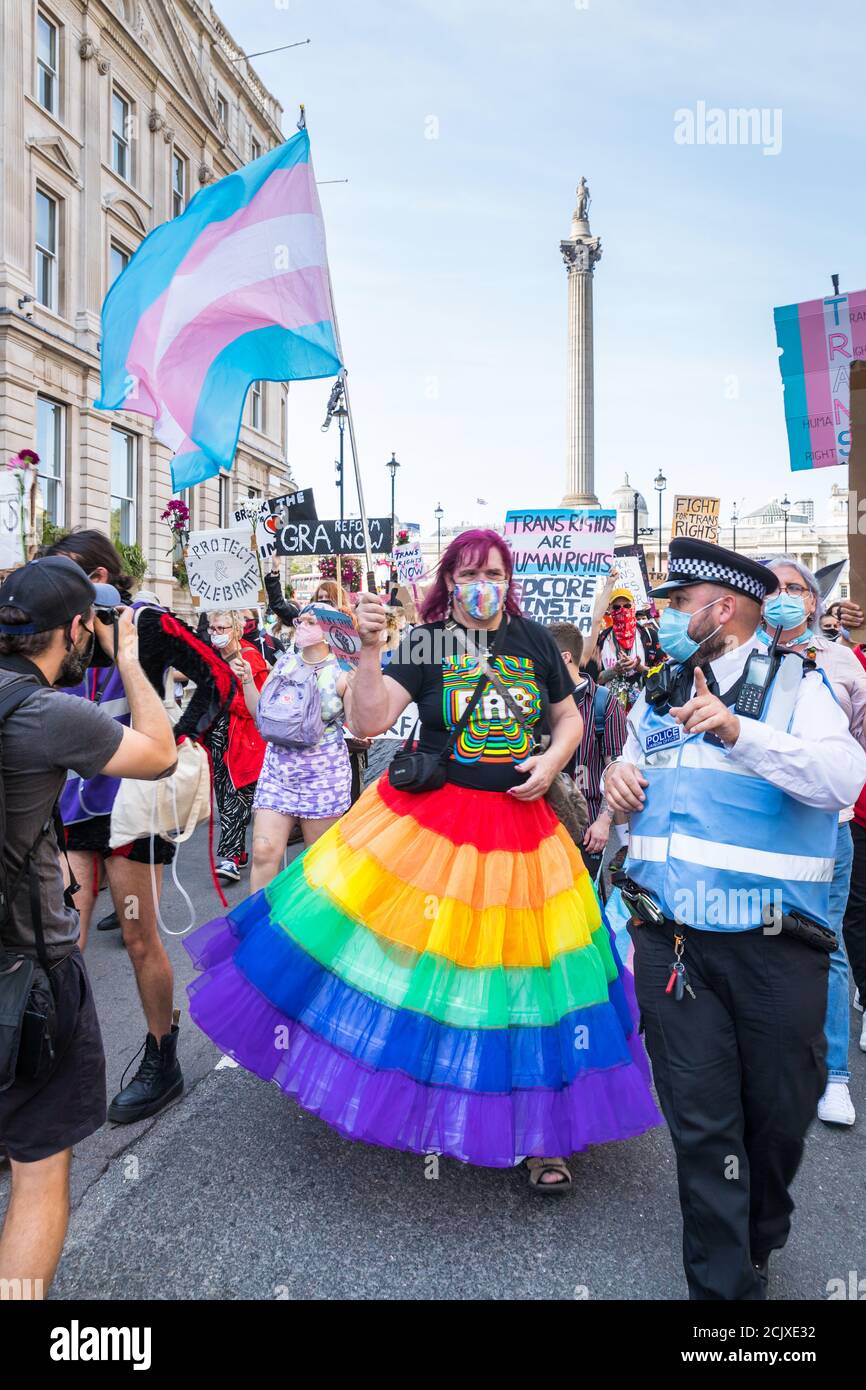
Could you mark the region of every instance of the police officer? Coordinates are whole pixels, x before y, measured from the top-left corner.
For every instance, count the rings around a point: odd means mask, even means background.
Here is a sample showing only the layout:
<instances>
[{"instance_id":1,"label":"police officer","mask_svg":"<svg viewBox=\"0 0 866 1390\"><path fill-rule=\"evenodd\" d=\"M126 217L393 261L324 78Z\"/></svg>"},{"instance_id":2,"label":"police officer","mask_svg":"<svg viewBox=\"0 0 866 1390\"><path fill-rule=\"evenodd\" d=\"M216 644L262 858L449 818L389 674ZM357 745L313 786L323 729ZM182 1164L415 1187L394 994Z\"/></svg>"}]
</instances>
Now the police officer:
<instances>
[{"instance_id":1,"label":"police officer","mask_svg":"<svg viewBox=\"0 0 866 1390\"><path fill-rule=\"evenodd\" d=\"M826 1083L824 1023L829 960L828 895L833 873L838 811L855 800L866 778L866 758L822 676L801 655L771 653L754 639L764 597L779 587L772 570L719 546L696 540L672 540L668 579L654 593L670 599L660 624L660 644L670 659L634 704L622 757L605 770L607 804L629 816L630 840L622 892L632 912L636 989L657 1089L677 1156L685 1270L691 1299L766 1299L769 1253L786 1244L793 1205L788 1191L802 1157L804 1136Z\"/></svg>"}]
</instances>

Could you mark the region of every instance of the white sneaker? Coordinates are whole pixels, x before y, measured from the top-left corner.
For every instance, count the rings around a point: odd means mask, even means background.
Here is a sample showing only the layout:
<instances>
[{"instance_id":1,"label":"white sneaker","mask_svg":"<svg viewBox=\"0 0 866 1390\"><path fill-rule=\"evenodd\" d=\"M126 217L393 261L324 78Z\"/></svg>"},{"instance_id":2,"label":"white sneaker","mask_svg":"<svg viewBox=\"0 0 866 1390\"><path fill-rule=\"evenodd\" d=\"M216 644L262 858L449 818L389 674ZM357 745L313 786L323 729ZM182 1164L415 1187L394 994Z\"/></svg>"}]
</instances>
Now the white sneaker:
<instances>
[{"instance_id":1,"label":"white sneaker","mask_svg":"<svg viewBox=\"0 0 866 1390\"><path fill-rule=\"evenodd\" d=\"M827 1086L823 1096L819 1102L817 1113L819 1119L826 1123L850 1126L854 1125L856 1117L854 1106L851 1100L847 1083L836 1081L830 1081Z\"/></svg>"},{"instance_id":2,"label":"white sneaker","mask_svg":"<svg viewBox=\"0 0 866 1390\"><path fill-rule=\"evenodd\" d=\"M862 1051L866 1052L866 1012L864 1016L861 1033L859 1041L859 1046Z\"/></svg>"},{"instance_id":3,"label":"white sneaker","mask_svg":"<svg viewBox=\"0 0 866 1390\"><path fill-rule=\"evenodd\" d=\"M855 1009L861 1012L864 1012L864 1007L860 999L859 990L855 990L855 993L853 1003Z\"/></svg>"}]
</instances>

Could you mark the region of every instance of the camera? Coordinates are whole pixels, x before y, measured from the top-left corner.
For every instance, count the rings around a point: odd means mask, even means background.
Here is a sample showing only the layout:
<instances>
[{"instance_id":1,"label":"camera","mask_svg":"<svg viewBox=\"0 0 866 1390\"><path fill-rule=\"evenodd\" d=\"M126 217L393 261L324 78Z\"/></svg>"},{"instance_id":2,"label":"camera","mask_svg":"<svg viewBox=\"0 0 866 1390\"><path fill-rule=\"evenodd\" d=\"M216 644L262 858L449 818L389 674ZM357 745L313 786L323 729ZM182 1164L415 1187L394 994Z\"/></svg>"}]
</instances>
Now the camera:
<instances>
[{"instance_id":1,"label":"camera","mask_svg":"<svg viewBox=\"0 0 866 1390\"><path fill-rule=\"evenodd\" d=\"M91 663L92 667L106 668L116 664L118 652L118 620L122 611L122 607L105 607L97 605L94 609L95 619L107 626L112 626L114 631L113 650L113 655L108 655L97 640L95 644Z\"/></svg>"}]
</instances>

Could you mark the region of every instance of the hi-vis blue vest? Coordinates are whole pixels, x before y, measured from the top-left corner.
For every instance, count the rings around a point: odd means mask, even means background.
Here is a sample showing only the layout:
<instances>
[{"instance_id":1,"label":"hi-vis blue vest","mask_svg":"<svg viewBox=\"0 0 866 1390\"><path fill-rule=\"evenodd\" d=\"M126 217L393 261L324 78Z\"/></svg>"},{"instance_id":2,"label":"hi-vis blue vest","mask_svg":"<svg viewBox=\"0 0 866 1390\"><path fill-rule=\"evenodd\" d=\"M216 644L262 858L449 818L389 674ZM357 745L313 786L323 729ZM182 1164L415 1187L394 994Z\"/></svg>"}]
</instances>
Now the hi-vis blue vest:
<instances>
[{"instance_id":1,"label":"hi-vis blue vest","mask_svg":"<svg viewBox=\"0 0 866 1390\"><path fill-rule=\"evenodd\" d=\"M630 837L626 872L662 906L667 916L681 923L710 930L741 930L773 924L777 913L795 910L828 927L829 886L833 877L838 827L838 814L806 806L778 788L732 763L725 750L706 741L703 735L688 735L670 714L659 715L647 704L641 713L637 734L641 747L639 767L647 782L645 808L629 817ZM765 703L760 721L789 730L802 667L799 657L784 657L785 681L778 672Z\"/></svg>"}]
</instances>

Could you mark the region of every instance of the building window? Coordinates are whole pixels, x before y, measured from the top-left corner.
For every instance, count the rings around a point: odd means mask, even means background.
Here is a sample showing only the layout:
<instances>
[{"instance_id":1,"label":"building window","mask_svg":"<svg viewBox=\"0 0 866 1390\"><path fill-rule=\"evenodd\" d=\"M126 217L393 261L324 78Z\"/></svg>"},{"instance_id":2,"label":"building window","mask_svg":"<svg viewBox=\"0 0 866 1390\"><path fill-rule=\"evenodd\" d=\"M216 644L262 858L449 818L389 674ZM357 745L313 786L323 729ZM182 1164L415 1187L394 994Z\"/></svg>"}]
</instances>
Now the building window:
<instances>
[{"instance_id":1,"label":"building window","mask_svg":"<svg viewBox=\"0 0 866 1390\"><path fill-rule=\"evenodd\" d=\"M37 97L39 102L45 109L53 114L57 114L59 89L58 46L58 28L41 12L37 13Z\"/></svg>"},{"instance_id":2,"label":"building window","mask_svg":"<svg viewBox=\"0 0 866 1390\"><path fill-rule=\"evenodd\" d=\"M220 473L218 481L219 489L219 527L223 529L228 528L231 523L230 513L231 501L231 477Z\"/></svg>"},{"instance_id":3,"label":"building window","mask_svg":"<svg viewBox=\"0 0 866 1390\"><path fill-rule=\"evenodd\" d=\"M251 159L254 161L260 157L262 153L262 147L260 142L253 136L251 136Z\"/></svg>"},{"instance_id":4,"label":"building window","mask_svg":"<svg viewBox=\"0 0 866 1390\"><path fill-rule=\"evenodd\" d=\"M132 177L131 141L132 122L130 103L115 90L112 94L111 113L112 147L112 167L119 176L130 182Z\"/></svg>"},{"instance_id":5,"label":"building window","mask_svg":"<svg viewBox=\"0 0 866 1390\"><path fill-rule=\"evenodd\" d=\"M65 411L63 406L45 397L37 396L37 451L39 455L38 484L41 498L47 520L54 526L63 526L65 522L64 484L65 480Z\"/></svg>"},{"instance_id":6,"label":"building window","mask_svg":"<svg viewBox=\"0 0 866 1390\"><path fill-rule=\"evenodd\" d=\"M136 436L112 426L111 433L111 503L110 522L111 538L114 543L133 544L137 538L137 461Z\"/></svg>"},{"instance_id":7,"label":"building window","mask_svg":"<svg viewBox=\"0 0 866 1390\"><path fill-rule=\"evenodd\" d=\"M228 131L229 119L229 107L228 102L223 93L217 92L216 102L219 118L224 128Z\"/></svg>"},{"instance_id":8,"label":"building window","mask_svg":"<svg viewBox=\"0 0 866 1390\"><path fill-rule=\"evenodd\" d=\"M254 381L250 388L250 425L257 430L263 430L263 385L261 381Z\"/></svg>"},{"instance_id":9,"label":"building window","mask_svg":"<svg viewBox=\"0 0 866 1390\"><path fill-rule=\"evenodd\" d=\"M118 276L126 267L129 263L131 257L129 253L122 247L113 242L110 244L109 267L109 286L114 283Z\"/></svg>"},{"instance_id":10,"label":"building window","mask_svg":"<svg viewBox=\"0 0 866 1390\"><path fill-rule=\"evenodd\" d=\"M175 150L172 156L172 216L177 218L184 210L186 205L188 180L187 175L188 169L187 160Z\"/></svg>"},{"instance_id":11,"label":"building window","mask_svg":"<svg viewBox=\"0 0 866 1390\"><path fill-rule=\"evenodd\" d=\"M58 305L58 290L57 201L38 188L36 194L36 234L35 238L36 260L35 288L37 301L48 308L57 311Z\"/></svg>"}]
</instances>

